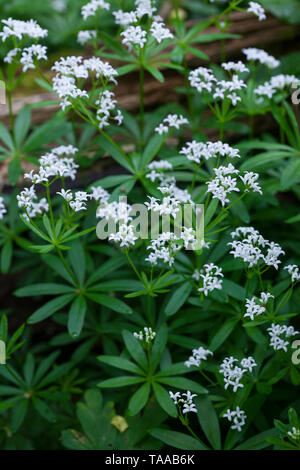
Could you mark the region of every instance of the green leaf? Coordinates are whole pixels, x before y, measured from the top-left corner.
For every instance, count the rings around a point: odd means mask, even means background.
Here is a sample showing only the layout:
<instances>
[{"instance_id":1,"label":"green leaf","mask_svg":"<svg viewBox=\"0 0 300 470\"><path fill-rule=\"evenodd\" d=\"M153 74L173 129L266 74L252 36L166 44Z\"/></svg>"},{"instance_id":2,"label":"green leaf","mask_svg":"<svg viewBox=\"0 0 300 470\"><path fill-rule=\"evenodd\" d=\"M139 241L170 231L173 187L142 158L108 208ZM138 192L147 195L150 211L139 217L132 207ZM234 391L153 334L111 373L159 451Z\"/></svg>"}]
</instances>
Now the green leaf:
<instances>
[{"instance_id":1,"label":"green leaf","mask_svg":"<svg viewBox=\"0 0 300 470\"><path fill-rule=\"evenodd\" d=\"M22 110L19 113L16 119L14 129L14 135L16 143L18 147L20 146L29 130L31 119L31 111L29 106L24 106Z\"/></svg>"},{"instance_id":2,"label":"green leaf","mask_svg":"<svg viewBox=\"0 0 300 470\"><path fill-rule=\"evenodd\" d=\"M184 282L178 289L177 287L173 290L171 295L165 308L165 314L168 316L174 315L182 306L185 303L189 296L191 292L193 287L189 282Z\"/></svg>"},{"instance_id":3,"label":"green leaf","mask_svg":"<svg viewBox=\"0 0 300 470\"><path fill-rule=\"evenodd\" d=\"M209 449L200 441L190 436L180 432L163 429L156 428L150 431L150 435L155 438L160 440L169 446L173 447L177 449L188 450L205 450Z\"/></svg>"},{"instance_id":4,"label":"green leaf","mask_svg":"<svg viewBox=\"0 0 300 470\"><path fill-rule=\"evenodd\" d=\"M158 331L153 343L151 351L151 363L152 369L154 372L156 368L159 363L159 362L164 351L165 351L168 337L168 330L166 326L162 326L159 331Z\"/></svg>"},{"instance_id":5,"label":"green leaf","mask_svg":"<svg viewBox=\"0 0 300 470\"><path fill-rule=\"evenodd\" d=\"M131 372L135 374L141 375L145 375L145 374L141 368L134 363L124 358L117 356L110 356L104 355L106 356L98 356L97 358L99 361L117 368Z\"/></svg>"},{"instance_id":6,"label":"green leaf","mask_svg":"<svg viewBox=\"0 0 300 470\"><path fill-rule=\"evenodd\" d=\"M73 302L70 309L68 317L68 331L72 337L77 337L80 335L84 322L87 306L86 301L83 296L78 296Z\"/></svg>"},{"instance_id":7,"label":"green leaf","mask_svg":"<svg viewBox=\"0 0 300 470\"><path fill-rule=\"evenodd\" d=\"M97 384L98 387L103 388L118 388L130 385L133 385L144 382L144 379L140 377L128 376L118 376L120 377L110 378L112 379L107 379Z\"/></svg>"},{"instance_id":8,"label":"green leaf","mask_svg":"<svg viewBox=\"0 0 300 470\"><path fill-rule=\"evenodd\" d=\"M81 285L82 285L84 280L85 274L85 255L84 250L80 241L76 240L76 241L72 243L72 245L71 249L68 253L68 257L72 267L80 284Z\"/></svg>"},{"instance_id":9,"label":"green leaf","mask_svg":"<svg viewBox=\"0 0 300 470\"><path fill-rule=\"evenodd\" d=\"M13 248L13 244L11 239L8 239L4 244L1 253L1 272L4 274L8 273L9 270L11 265L12 256Z\"/></svg>"},{"instance_id":10,"label":"green leaf","mask_svg":"<svg viewBox=\"0 0 300 470\"><path fill-rule=\"evenodd\" d=\"M128 405L128 410L130 415L133 416L140 412L143 409L147 402L149 397L150 389L150 385L148 382L144 384L132 395Z\"/></svg>"},{"instance_id":11,"label":"green leaf","mask_svg":"<svg viewBox=\"0 0 300 470\"><path fill-rule=\"evenodd\" d=\"M176 407L165 388L155 382L152 383L152 384L155 396L157 401L163 410L169 415L173 417L177 417L178 413Z\"/></svg>"},{"instance_id":12,"label":"green leaf","mask_svg":"<svg viewBox=\"0 0 300 470\"><path fill-rule=\"evenodd\" d=\"M212 446L216 450L221 450L221 437L219 421L215 410L213 405L211 401L208 397L195 397L194 402L198 411L197 415L199 423L202 429L208 440Z\"/></svg>"},{"instance_id":13,"label":"green leaf","mask_svg":"<svg viewBox=\"0 0 300 470\"><path fill-rule=\"evenodd\" d=\"M52 423L53 423L57 420L56 419L55 415L49 406L45 401L40 399L36 397L33 397L33 405L36 410L43 418Z\"/></svg>"},{"instance_id":14,"label":"green leaf","mask_svg":"<svg viewBox=\"0 0 300 470\"><path fill-rule=\"evenodd\" d=\"M178 388L184 390L189 390L196 393L201 394L207 394L208 390L197 383L184 377L166 377L156 376L156 380L162 383L172 387Z\"/></svg>"},{"instance_id":15,"label":"green leaf","mask_svg":"<svg viewBox=\"0 0 300 470\"><path fill-rule=\"evenodd\" d=\"M231 319L226 320L214 335L210 343L209 349L213 351L214 351L219 348L232 332L237 324L238 323L238 319L234 318L229 318Z\"/></svg>"},{"instance_id":16,"label":"green leaf","mask_svg":"<svg viewBox=\"0 0 300 470\"><path fill-rule=\"evenodd\" d=\"M105 306L116 312L124 314L131 314L132 310L127 304L120 300L114 297L102 294L96 294L86 293L87 297L95 302Z\"/></svg>"},{"instance_id":17,"label":"green leaf","mask_svg":"<svg viewBox=\"0 0 300 470\"><path fill-rule=\"evenodd\" d=\"M107 276L113 272L128 263L125 257L115 256L110 259L102 264L99 268L95 270L91 276L89 278L87 282L87 286L93 284L98 281L102 278Z\"/></svg>"},{"instance_id":18,"label":"green leaf","mask_svg":"<svg viewBox=\"0 0 300 470\"><path fill-rule=\"evenodd\" d=\"M47 318L53 314L54 313L61 309L69 303L70 303L74 296L70 294L66 294L55 298L51 300L45 304L37 310L29 317L28 322L30 324L32 324L37 323Z\"/></svg>"},{"instance_id":19,"label":"green leaf","mask_svg":"<svg viewBox=\"0 0 300 470\"><path fill-rule=\"evenodd\" d=\"M141 344L138 339L133 336L133 333L129 332L130 331L125 330L122 334L126 347L128 351L134 360L140 365L143 370L147 371L148 369L148 363L145 352Z\"/></svg>"},{"instance_id":20,"label":"green leaf","mask_svg":"<svg viewBox=\"0 0 300 470\"><path fill-rule=\"evenodd\" d=\"M8 170L8 174L9 180L12 185L16 185L18 181L22 171L21 163L19 158L15 157L9 163Z\"/></svg>"},{"instance_id":21,"label":"green leaf","mask_svg":"<svg viewBox=\"0 0 300 470\"><path fill-rule=\"evenodd\" d=\"M0 140L3 141L6 146L11 150L15 149L14 148L14 144L11 135L3 123L0 123Z\"/></svg>"},{"instance_id":22,"label":"green leaf","mask_svg":"<svg viewBox=\"0 0 300 470\"><path fill-rule=\"evenodd\" d=\"M140 163L140 168L145 168L153 159L158 153L165 139L166 138L162 135L157 134L159 133L154 133L154 135L150 138L141 158Z\"/></svg>"},{"instance_id":23,"label":"green leaf","mask_svg":"<svg viewBox=\"0 0 300 470\"><path fill-rule=\"evenodd\" d=\"M13 293L18 297L27 297L45 295L55 295L60 294L75 293L74 288L70 286L62 284L50 283L45 283L43 284L37 284L26 286L18 289Z\"/></svg>"}]
</instances>

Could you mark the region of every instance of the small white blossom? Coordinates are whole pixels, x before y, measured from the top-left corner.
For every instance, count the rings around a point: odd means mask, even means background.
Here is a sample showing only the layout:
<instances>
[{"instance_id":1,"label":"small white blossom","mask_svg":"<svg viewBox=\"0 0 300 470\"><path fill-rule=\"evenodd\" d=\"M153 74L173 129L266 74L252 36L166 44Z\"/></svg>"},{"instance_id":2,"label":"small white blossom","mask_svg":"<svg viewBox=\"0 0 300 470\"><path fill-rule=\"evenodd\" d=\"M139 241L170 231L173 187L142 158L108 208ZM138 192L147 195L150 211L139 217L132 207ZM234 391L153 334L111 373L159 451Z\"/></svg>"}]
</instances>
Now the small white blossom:
<instances>
[{"instance_id":1,"label":"small white blossom","mask_svg":"<svg viewBox=\"0 0 300 470\"><path fill-rule=\"evenodd\" d=\"M300 276L299 267L296 265L289 265L283 268L288 271L289 275L291 276L292 282L296 282L300 280Z\"/></svg>"},{"instance_id":2,"label":"small white blossom","mask_svg":"<svg viewBox=\"0 0 300 470\"><path fill-rule=\"evenodd\" d=\"M0 34L3 42L8 38L12 36L20 40L20 42L23 38L23 36L27 36L31 38L36 39L43 38L47 36L48 32L46 29L42 29L37 23L37 22L32 19L28 21L24 21L18 20L12 18L8 18L0 21L4 24L3 30Z\"/></svg>"},{"instance_id":3,"label":"small white blossom","mask_svg":"<svg viewBox=\"0 0 300 470\"><path fill-rule=\"evenodd\" d=\"M258 17L259 21L265 20L266 18L265 10L263 9L261 5L256 2L250 1L249 4L249 8L248 6L247 12L252 13Z\"/></svg>"},{"instance_id":4,"label":"small white blossom","mask_svg":"<svg viewBox=\"0 0 300 470\"><path fill-rule=\"evenodd\" d=\"M247 417L245 413L245 411L241 410L237 405L236 410L233 410L227 409L226 413L221 417L226 418L231 422L232 422L231 429L234 430L236 429L238 432L242 432L242 428L245 424L245 421Z\"/></svg>"},{"instance_id":5,"label":"small white blossom","mask_svg":"<svg viewBox=\"0 0 300 470\"><path fill-rule=\"evenodd\" d=\"M150 31L152 35L157 41L159 43L161 43L162 40L175 37L174 36L169 29L165 27L164 23L154 21L151 26L150 29Z\"/></svg>"},{"instance_id":6,"label":"small white blossom","mask_svg":"<svg viewBox=\"0 0 300 470\"><path fill-rule=\"evenodd\" d=\"M252 372L253 367L257 366L257 365L252 357L245 358L239 363L241 364L237 366L238 360L231 356L225 358L220 366L219 373L223 375L225 386L226 390L229 386L233 386L233 393L237 392L238 388L242 388L245 386L241 383L240 383L243 377L246 372Z\"/></svg>"},{"instance_id":7,"label":"small white blossom","mask_svg":"<svg viewBox=\"0 0 300 470\"><path fill-rule=\"evenodd\" d=\"M126 30L121 33L122 38L123 36L122 43L126 45L131 49L133 45L134 46L138 46L143 49L145 43L147 42L147 37L146 39L147 34L145 30L144 30L139 26L129 26Z\"/></svg>"},{"instance_id":8,"label":"small white blossom","mask_svg":"<svg viewBox=\"0 0 300 470\"><path fill-rule=\"evenodd\" d=\"M82 7L81 12L82 15L85 21L89 16L95 16L96 13L99 8L107 10L111 9L109 4L103 0L91 0L91 1Z\"/></svg>"},{"instance_id":9,"label":"small white blossom","mask_svg":"<svg viewBox=\"0 0 300 470\"><path fill-rule=\"evenodd\" d=\"M222 284L223 282L221 278L225 277L224 276L222 272L222 269L212 263L204 265L204 269L200 271L200 277L204 280L202 281L203 285L198 290L199 292L203 292L205 296L207 296L209 292L210 292L216 289L221 290L222 288Z\"/></svg>"},{"instance_id":10,"label":"small white blossom","mask_svg":"<svg viewBox=\"0 0 300 470\"><path fill-rule=\"evenodd\" d=\"M95 30L85 30L83 31L79 31L77 38L78 43L82 45L86 44L87 42L92 40L96 38L97 34Z\"/></svg>"},{"instance_id":11,"label":"small white blossom","mask_svg":"<svg viewBox=\"0 0 300 470\"><path fill-rule=\"evenodd\" d=\"M248 61L257 61L271 69L278 67L280 65L280 61L279 61L265 51L261 49L253 48L242 49L242 51L245 54Z\"/></svg>"},{"instance_id":12,"label":"small white blossom","mask_svg":"<svg viewBox=\"0 0 300 470\"><path fill-rule=\"evenodd\" d=\"M4 217L4 216L7 212L6 207L5 209L4 201L3 197L0 196L0 219L1 221Z\"/></svg>"},{"instance_id":13,"label":"small white blossom","mask_svg":"<svg viewBox=\"0 0 300 470\"><path fill-rule=\"evenodd\" d=\"M172 393L174 392L169 391L170 398L172 399L175 405L181 406L183 405L182 413L184 414L190 412L196 412L197 414L197 409L194 403L193 402L193 398L197 396L196 394L193 394L189 391L186 392L181 394L180 392Z\"/></svg>"},{"instance_id":14,"label":"small white blossom","mask_svg":"<svg viewBox=\"0 0 300 470\"><path fill-rule=\"evenodd\" d=\"M289 341L285 341L283 337L281 336L285 336L285 340L286 339L292 336L300 334L300 332L295 330L292 326L281 325L272 323L271 328L270 326L267 330L269 334L270 338L270 347L272 347L275 351L277 350L281 350L281 349L287 352L287 348L289 344Z\"/></svg>"},{"instance_id":15,"label":"small white blossom","mask_svg":"<svg viewBox=\"0 0 300 470\"><path fill-rule=\"evenodd\" d=\"M189 369L192 365L193 366L199 367L201 365L201 361L204 360L206 361L208 359L207 355L213 355L213 352L200 346L198 349L193 349L192 352L193 353L185 363L185 364Z\"/></svg>"},{"instance_id":16,"label":"small white blossom","mask_svg":"<svg viewBox=\"0 0 300 470\"><path fill-rule=\"evenodd\" d=\"M156 334L157 333L153 331L151 327L144 327L144 329L138 332L139 333L135 332L133 333L134 337L135 337L141 341L145 341L147 343L151 343L154 338L155 338Z\"/></svg>"}]
</instances>

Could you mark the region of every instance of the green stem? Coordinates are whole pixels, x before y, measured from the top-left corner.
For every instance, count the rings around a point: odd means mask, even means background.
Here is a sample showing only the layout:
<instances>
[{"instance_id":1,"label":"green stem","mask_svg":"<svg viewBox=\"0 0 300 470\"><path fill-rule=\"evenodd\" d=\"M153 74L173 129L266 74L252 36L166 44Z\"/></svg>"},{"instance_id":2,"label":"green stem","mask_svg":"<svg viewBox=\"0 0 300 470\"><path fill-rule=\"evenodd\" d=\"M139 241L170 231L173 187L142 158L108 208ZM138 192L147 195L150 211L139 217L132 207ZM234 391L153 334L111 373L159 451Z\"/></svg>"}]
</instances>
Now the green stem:
<instances>
[{"instance_id":1,"label":"green stem","mask_svg":"<svg viewBox=\"0 0 300 470\"><path fill-rule=\"evenodd\" d=\"M140 61L139 82L139 87L140 109L139 123L140 129L140 145L141 149L143 148L144 144L144 79L145 73L143 61L143 57L144 51L142 47L140 50Z\"/></svg>"}]
</instances>

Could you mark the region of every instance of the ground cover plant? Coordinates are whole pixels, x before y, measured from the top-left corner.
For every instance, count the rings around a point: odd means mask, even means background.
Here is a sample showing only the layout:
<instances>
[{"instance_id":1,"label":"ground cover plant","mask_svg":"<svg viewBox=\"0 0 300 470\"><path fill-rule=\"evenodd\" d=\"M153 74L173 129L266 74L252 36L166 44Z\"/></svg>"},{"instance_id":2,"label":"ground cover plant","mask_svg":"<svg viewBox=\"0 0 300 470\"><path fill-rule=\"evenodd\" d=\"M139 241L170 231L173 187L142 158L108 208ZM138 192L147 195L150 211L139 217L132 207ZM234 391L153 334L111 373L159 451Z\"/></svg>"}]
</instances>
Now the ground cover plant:
<instances>
[{"instance_id":1,"label":"ground cover plant","mask_svg":"<svg viewBox=\"0 0 300 470\"><path fill-rule=\"evenodd\" d=\"M294 71L296 52L281 59L255 47L243 48L237 61L227 59L226 41L240 38L228 31L231 13L238 11L253 15L263 24L267 13L259 3L237 0L219 3L215 14L188 27L179 0L175 1L167 24L159 15L158 4L150 0L137 0L130 5L120 1L93 0L82 5L80 23L88 26L77 33L78 42L89 49L88 55L59 57L50 65L51 73L45 73L47 30L32 19L3 18L0 39L6 49L1 76L5 86L11 124L0 124L0 159L7 167L10 186L0 197L1 284L13 283L12 301L0 307L0 440L2 449L26 449L125 450L150 449L221 450L300 449L300 403L299 262L300 134L297 117L300 73ZM54 93L61 108L47 123L33 125L29 105L14 115L13 96L29 73L35 73L35 85ZM170 70L184 77L185 86L177 89L181 101L150 109L145 106L145 79L149 76L162 83ZM116 96L120 77L139 75L139 114L132 114L119 106ZM201 49L203 43L218 42L222 57L221 64L213 63ZM103 177L95 169L99 161L110 161L115 171ZM260 132L260 120L272 120L273 132ZM205 64L190 69L186 58L191 55ZM25 308L22 315L16 315L15 305ZM103 16L113 28L105 30ZM206 32L214 24L219 32ZM216 139L207 138L212 129Z\"/></svg>"}]
</instances>

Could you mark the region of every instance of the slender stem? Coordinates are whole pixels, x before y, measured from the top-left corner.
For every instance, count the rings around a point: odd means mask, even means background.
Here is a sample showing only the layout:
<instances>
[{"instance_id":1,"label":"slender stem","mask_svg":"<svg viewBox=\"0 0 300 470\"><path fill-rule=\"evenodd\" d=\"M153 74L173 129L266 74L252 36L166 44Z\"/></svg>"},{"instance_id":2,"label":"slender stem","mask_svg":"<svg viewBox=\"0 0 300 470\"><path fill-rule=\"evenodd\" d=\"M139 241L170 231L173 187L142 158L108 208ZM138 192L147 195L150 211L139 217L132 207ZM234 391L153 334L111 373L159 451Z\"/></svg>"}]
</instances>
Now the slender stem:
<instances>
[{"instance_id":1,"label":"slender stem","mask_svg":"<svg viewBox=\"0 0 300 470\"><path fill-rule=\"evenodd\" d=\"M74 282L76 286L79 286L79 284L77 280L71 270L63 255L61 251L57 246L56 248L57 252L63 264L67 271L70 275Z\"/></svg>"},{"instance_id":2,"label":"slender stem","mask_svg":"<svg viewBox=\"0 0 300 470\"><path fill-rule=\"evenodd\" d=\"M125 253L128 260L130 264L137 276L141 281L144 284L143 280L135 266L130 257L127 248L125 252Z\"/></svg>"},{"instance_id":3,"label":"slender stem","mask_svg":"<svg viewBox=\"0 0 300 470\"><path fill-rule=\"evenodd\" d=\"M54 217L53 213L51 200L50 193L49 184L47 184L46 187L46 191L47 199L49 207L50 218L53 231L53 236L55 236L55 224Z\"/></svg>"},{"instance_id":4,"label":"slender stem","mask_svg":"<svg viewBox=\"0 0 300 470\"><path fill-rule=\"evenodd\" d=\"M11 91L7 91L8 102L9 114L12 135L14 135L14 117L12 103L12 95Z\"/></svg>"}]
</instances>

